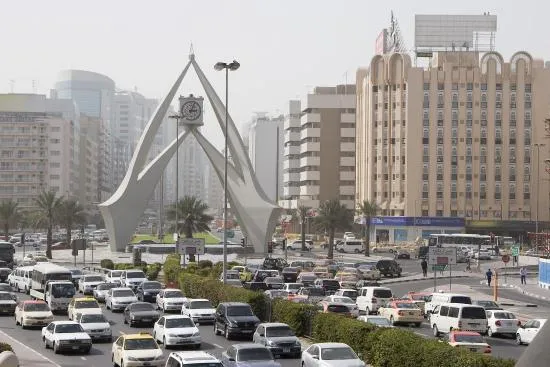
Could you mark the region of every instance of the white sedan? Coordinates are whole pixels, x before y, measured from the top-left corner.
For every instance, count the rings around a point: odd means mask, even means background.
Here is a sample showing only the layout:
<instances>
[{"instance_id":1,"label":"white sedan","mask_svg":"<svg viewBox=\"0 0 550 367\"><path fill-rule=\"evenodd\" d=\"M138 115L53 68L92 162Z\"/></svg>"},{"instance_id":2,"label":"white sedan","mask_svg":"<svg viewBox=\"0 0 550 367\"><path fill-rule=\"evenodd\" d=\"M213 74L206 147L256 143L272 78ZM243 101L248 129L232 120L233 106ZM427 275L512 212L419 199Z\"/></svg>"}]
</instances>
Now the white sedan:
<instances>
[{"instance_id":1,"label":"white sedan","mask_svg":"<svg viewBox=\"0 0 550 367\"><path fill-rule=\"evenodd\" d=\"M181 290L173 288L168 288L161 290L158 294L156 298L156 303L158 308L164 311L181 311L183 304L186 299L183 294Z\"/></svg>"},{"instance_id":2,"label":"white sedan","mask_svg":"<svg viewBox=\"0 0 550 367\"><path fill-rule=\"evenodd\" d=\"M79 314L76 321L81 325L86 333L94 340L103 340L107 341L112 342L112 332L111 327L109 322L103 314L87 313Z\"/></svg>"},{"instance_id":3,"label":"white sedan","mask_svg":"<svg viewBox=\"0 0 550 367\"><path fill-rule=\"evenodd\" d=\"M85 295L89 295L93 294L93 291L99 284L104 283L104 278L100 275L85 275L80 278L80 279L78 283L78 290Z\"/></svg>"},{"instance_id":4,"label":"white sedan","mask_svg":"<svg viewBox=\"0 0 550 367\"><path fill-rule=\"evenodd\" d=\"M531 343L540 330L543 326L547 320L545 319L532 319L529 320L517 330L516 335L516 342L518 345L527 344Z\"/></svg>"},{"instance_id":5,"label":"white sedan","mask_svg":"<svg viewBox=\"0 0 550 367\"><path fill-rule=\"evenodd\" d=\"M181 314L190 317L196 323L213 323L215 319L215 309L209 300L205 299L186 299L183 304L181 311Z\"/></svg>"},{"instance_id":6,"label":"white sedan","mask_svg":"<svg viewBox=\"0 0 550 367\"><path fill-rule=\"evenodd\" d=\"M318 344L313 344L302 353L301 364L304 367L363 367L366 365L349 346L343 343L316 343Z\"/></svg>"},{"instance_id":7,"label":"white sedan","mask_svg":"<svg viewBox=\"0 0 550 367\"><path fill-rule=\"evenodd\" d=\"M52 348L56 354L62 351L80 351L86 353L86 354L90 352L92 345L92 341L89 335L84 330L81 325L76 322L70 321L53 321L46 327L42 327L42 338L45 348Z\"/></svg>"},{"instance_id":8,"label":"white sedan","mask_svg":"<svg viewBox=\"0 0 550 367\"><path fill-rule=\"evenodd\" d=\"M192 319L187 316L179 315L167 315L160 318L154 325L153 338L158 342L164 344L165 348L168 348L174 346L184 346L191 345L195 347L195 349L200 349L201 343L201 338L199 329L195 325Z\"/></svg>"},{"instance_id":9,"label":"white sedan","mask_svg":"<svg viewBox=\"0 0 550 367\"><path fill-rule=\"evenodd\" d=\"M488 310L486 314L488 322L488 336L493 336L506 334L510 335L515 336L517 331L521 324L520 320L512 313L507 311L497 310Z\"/></svg>"},{"instance_id":10,"label":"white sedan","mask_svg":"<svg viewBox=\"0 0 550 367\"><path fill-rule=\"evenodd\" d=\"M113 288L109 290L105 298L105 307L113 311L122 311L129 305L133 303L138 301L138 300L132 289L124 287L119 287L117 288Z\"/></svg>"}]
</instances>

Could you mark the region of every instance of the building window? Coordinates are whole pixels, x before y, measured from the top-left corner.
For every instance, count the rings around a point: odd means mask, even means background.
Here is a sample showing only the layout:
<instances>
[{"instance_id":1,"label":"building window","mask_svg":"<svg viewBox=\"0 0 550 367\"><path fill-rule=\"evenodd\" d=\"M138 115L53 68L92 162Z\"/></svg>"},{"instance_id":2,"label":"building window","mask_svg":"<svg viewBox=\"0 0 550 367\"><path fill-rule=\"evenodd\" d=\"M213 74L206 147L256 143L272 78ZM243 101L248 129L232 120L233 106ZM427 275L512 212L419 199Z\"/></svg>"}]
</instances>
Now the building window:
<instances>
[{"instance_id":1,"label":"building window","mask_svg":"<svg viewBox=\"0 0 550 367\"><path fill-rule=\"evenodd\" d=\"M423 90L430 90L430 83L424 83L423 88Z\"/></svg>"},{"instance_id":2,"label":"building window","mask_svg":"<svg viewBox=\"0 0 550 367\"><path fill-rule=\"evenodd\" d=\"M436 210L436 216L439 217L443 217L443 210Z\"/></svg>"}]
</instances>

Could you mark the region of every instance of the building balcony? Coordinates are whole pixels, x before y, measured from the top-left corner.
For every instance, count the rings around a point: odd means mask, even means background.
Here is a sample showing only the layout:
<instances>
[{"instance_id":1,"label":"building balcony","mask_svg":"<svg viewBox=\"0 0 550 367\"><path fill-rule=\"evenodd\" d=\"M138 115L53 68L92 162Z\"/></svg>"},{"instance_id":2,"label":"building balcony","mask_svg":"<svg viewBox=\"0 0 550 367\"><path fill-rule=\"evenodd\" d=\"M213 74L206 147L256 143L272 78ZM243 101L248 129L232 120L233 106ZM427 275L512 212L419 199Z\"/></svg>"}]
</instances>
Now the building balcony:
<instances>
[{"instance_id":1,"label":"building balcony","mask_svg":"<svg viewBox=\"0 0 550 367\"><path fill-rule=\"evenodd\" d=\"M300 160L298 159L284 159L283 162L283 170L294 169L299 168L300 166Z\"/></svg>"},{"instance_id":2,"label":"building balcony","mask_svg":"<svg viewBox=\"0 0 550 367\"><path fill-rule=\"evenodd\" d=\"M309 128L302 130L299 136L299 140L309 138L319 138L320 136L320 128Z\"/></svg>"},{"instance_id":3,"label":"building balcony","mask_svg":"<svg viewBox=\"0 0 550 367\"><path fill-rule=\"evenodd\" d=\"M320 186L316 185L315 186L311 185L307 185L309 186L300 186L300 196L315 196L319 195L320 191Z\"/></svg>"},{"instance_id":4,"label":"building balcony","mask_svg":"<svg viewBox=\"0 0 550 367\"><path fill-rule=\"evenodd\" d=\"M300 159L299 164L300 167L313 166L320 166L320 157L315 157L311 156L313 157L304 157Z\"/></svg>"},{"instance_id":5,"label":"building balcony","mask_svg":"<svg viewBox=\"0 0 550 367\"><path fill-rule=\"evenodd\" d=\"M355 186L340 186L339 189L340 195L355 195Z\"/></svg>"},{"instance_id":6,"label":"building balcony","mask_svg":"<svg viewBox=\"0 0 550 367\"><path fill-rule=\"evenodd\" d=\"M300 121L301 123L301 125L303 125L307 123L320 123L321 117L319 113L307 113L303 115L302 116Z\"/></svg>"},{"instance_id":7,"label":"building balcony","mask_svg":"<svg viewBox=\"0 0 550 367\"><path fill-rule=\"evenodd\" d=\"M355 180L355 172L353 171L341 171L340 174L340 180L344 181Z\"/></svg>"},{"instance_id":8,"label":"building balcony","mask_svg":"<svg viewBox=\"0 0 550 367\"><path fill-rule=\"evenodd\" d=\"M300 141L300 133L301 132L297 131L286 130L284 134L284 141L287 142L296 141Z\"/></svg>"},{"instance_id":9,"label":"building balcony","mask_svg":"<svg viewBox=\"0 0 550 367\"><path fill-rule=\"evenodd\" d=\"M355 137L355 129L353 128L341 128L340 135L342 137Z\"/></svg>"},{"instance_id":10,"label":"building balcony","mask_svg":"<svg viewBox=\"0 0 550 367\"><path fill-rule=\"evenodd\" d=\"M300 172L300 181L319 181L320 179L320 171L304 171Z\"/></svg>"},{"instance_id":11,"label":"building balcony","mask_svg":"<svg viewBox=\"0 0 550 367\"><path fill-rule=\"evenodd\" d=\"M311 152L319 152L320 150L320 143L318 142L308 142L300 145L300 153Z\"/></svg>"},{"instance_id":12,"label":"building balcony","mask_svg":"<svg viewBox=\"0 0 550 367\"><path fill-rule=\"evenodd\" d=\"M340 157L340 166L348 166L355 167L355 158L353 157Z\"/></svg>"},{"instance_id":13,"label":"building balcony","mask_svg":"<svg viewBox=\"0 0 550 367\"><path fill-rule=\"evenodd\" d=\"M356 121L355 114L351 113L342 113L341 116L341 123L355 123Z\"/></svg>"},{"instance_id":14,"label":"building balcony","mask_svg":"<svg viewBox=\"0 0 550 367\"><path fill-rule=\"evenodd\" d=\"M295 155L301 154L300 153L300 145L287 145L289 146L285 146L283 152L284 156Z\"/></svg>"},{"instance_id":15,"label":"building balcony","mask_svg":"<svg viewBox=\"0 0 550 367\"><path fill-rule=\"evenodd\" d=\"M286 186L288 187L283 187L283 195L284 197L293 196L298 196L300 191L300 188L297 186Z\"/></svg>"},{"instance_id":16,"label":"building balcony","mask_svg":"<svg viewBox=\"0 0 550 367\"><path fill-rule=\"evenodd\" d=\"M283 175L283 182L299 182L300 180L300 173L298 172L284 172Z\"/></svg>"},{"instance_id":17,"label":"building balcony","mask_svg":"<svg viewBox=\"0 0 550 367\"><path fill-rule=\"evenodd\" d=\"M355 152L356 148L356 144L354 143L347 142L343 143L340 143L340 151L343 152Z\"/></svg>"}]
</instances>

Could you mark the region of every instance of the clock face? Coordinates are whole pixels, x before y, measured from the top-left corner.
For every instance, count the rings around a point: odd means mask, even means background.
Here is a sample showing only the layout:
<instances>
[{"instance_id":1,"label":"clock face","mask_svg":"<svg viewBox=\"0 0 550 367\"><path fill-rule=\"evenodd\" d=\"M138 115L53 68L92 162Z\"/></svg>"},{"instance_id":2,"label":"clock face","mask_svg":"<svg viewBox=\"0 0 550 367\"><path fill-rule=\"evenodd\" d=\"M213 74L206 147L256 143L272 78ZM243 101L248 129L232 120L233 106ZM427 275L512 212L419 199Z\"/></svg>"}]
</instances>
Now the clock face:
<instances>
[{"instance_id":1,"label":"clock face","mask_svg":"<svg viewBox=\"0 0 550 367\"><path fill-rule=\"evenodd\" d=\"M184 103L181 109L181 113L183 117L190 121L193 121L197 119L201 116L201 106L195 101L189 101L185 103Z\"/></svg>"}]
</instances>

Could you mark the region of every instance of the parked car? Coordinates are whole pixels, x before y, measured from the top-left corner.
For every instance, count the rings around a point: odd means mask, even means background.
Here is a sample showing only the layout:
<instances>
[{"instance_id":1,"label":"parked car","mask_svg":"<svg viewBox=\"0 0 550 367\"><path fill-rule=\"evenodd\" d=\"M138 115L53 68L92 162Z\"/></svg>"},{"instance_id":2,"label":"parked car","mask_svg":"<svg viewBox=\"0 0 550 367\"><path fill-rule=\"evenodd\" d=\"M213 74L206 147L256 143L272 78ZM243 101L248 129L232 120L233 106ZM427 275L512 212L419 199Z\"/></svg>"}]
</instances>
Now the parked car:
<instances>
[{"instance_id":1,"label":"parked car","mask_svg":"<svg viewBox=\"0 0 550 367\"><path fill-rule=\"evenodd\" d=\"M516 331L516 344L520 345L525 344L530 344L536 336L547 320L548 319L530 319Z\"/></svg>"},{"instance_id":2,"label":"parked car","mask_svg":"<svg viewBox=\"0 0 550 367\"><path fill-rule=\"evenodd\" d=\"M487 343L479 333L475 332L467 331L454 330L449 332L445 338L449 345L453 347L462 348L466 349L472 352L476 352L480 353L489 354L492 352L491 346Z\"/></svg>"},{"instance_id":3,"label":"parked car","mask_svg":"<svg viewBox=\"0 0 550 367\"><path fill-rule=\"evenodd\" d=\"M73 351L77 350L87 354L90 352L92 345L91 337L87 334L79 323L72 321L54 321L42 328L42 339L46 348L51 347L56 354L64 350L67 351Z\"/></svg>"},{"instance_id":4,"label":"parked car","mask_svg":"<svg viewBox=\"0 0 550 367\"><path fill-rule=\"evenodd\" d=\"M385 260L380 260L376 263L376 267L384 277L388 277L389 276L393 277L395 276L400 277L402 272L402 268L399 265L395 260L387 260L383 259Z\"/></svg>"},{"instance_id":5,"label":"parked car","mask_svg":"<svg viewBox=\"0 0 550 367\"><path fill-rule=\"evenodd\" d=\"M280 356L287 355L296 358L300 357L301 353L301 343L292 330L286 323L265 323L259 324L253 336L253 341L268 348L274 356Z\"/></svg>"},{"instance_id":6,"label":"parked car","mask_svg":"<svg viewBox=\"0 0 550 367\"><path fill-rule=\"evenodd\" d=\"M346 344L342 343L317 343L311 345L302 353L301 366L306 367L364 367L365 363L361 360L353 350L353 349Z\"/></svg>"},{"instance_id":7,"label":"parked car","mask_svg":"<svg viewBox=\"0 0 550 367\"><path fill-rule=\"evenodd\" d=\"M251 338L260 321L254 314L250 305L245 303L235 302L221 302L216 309L216 319L214 323L214 332L217 336L222 332L227 340L228 339L235 335L240 335L247 336Z\"/></svg>"},{"instance_id":8,"label":"parked car","mask_svg":"<svg viewBox=\"0 0 550 367\"><path fill-rule=\"evenodd\" d=\"M505 334L515 337L518 330L521 325L520 320L512 313L507 311L501 310L490 310L486 312L488 324L488 336L506 335Z\"/></svg>"},{"instance_id":9,"label":"parked car","mask_svg":"<svg viewBox=\"0 0 550 367\"><path fill-rule=\"evenodd\" d=\"M275 362L273 355L266 347L255 343L242 343L238 344L234 344L221 354L221 361L224 367L247 367L251 366L272 367L280 367L281 365L277 362Z\"/></svg>"},{"instance_id":10,"label":"parked car","mask_svg":"<svg viewBox=\"0 0 550 367\"><path fill-rule=\"evenodd\" d=\"M136 293L138 300L144 302L156 302L156 297L160 292L163 288L161 283L157 281L143 281L138 287Z\"/></svg>"},{"instance_id":11,"label":"parked car","mask_svg":"<svg viewBox=\"0 0 550 367\"><path fill-rule=\"evenodd\" d=\"M144 302L136 302L127 306L124 311L124 324L128 324L131 328L132 327L137 324L153 325L159 318L160 314L155 308L152 304Z\"/></svg>"},{"instance_id":12,"label":"parked car","mask_svg":"<svg viewBox=\"0 0 550 367\"><path fill-rule=\"evenodd\" d=\"M185 315L166 315L161 317L154 325L153 336L156 341L163 344L166 349L177 346L191 346L196 349L200 349L201 343L201 338L199 330L191 318Z\"/></svg>"}]
</instances>

